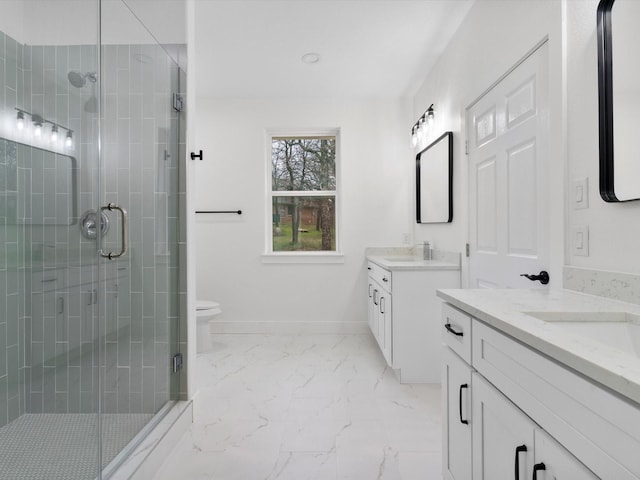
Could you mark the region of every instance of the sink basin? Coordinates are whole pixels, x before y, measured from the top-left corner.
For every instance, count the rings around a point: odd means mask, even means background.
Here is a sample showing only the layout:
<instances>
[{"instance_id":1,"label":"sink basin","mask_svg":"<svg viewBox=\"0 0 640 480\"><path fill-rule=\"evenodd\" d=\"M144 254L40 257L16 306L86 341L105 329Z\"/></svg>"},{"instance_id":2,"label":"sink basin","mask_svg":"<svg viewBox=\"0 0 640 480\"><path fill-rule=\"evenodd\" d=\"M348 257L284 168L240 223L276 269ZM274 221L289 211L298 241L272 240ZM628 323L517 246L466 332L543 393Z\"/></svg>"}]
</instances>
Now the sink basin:
<instances>
[{"instance_id":1,"label":"sink basin","mask_svg":"<svg viewBox=\"0 0 640 480\"><path fill-rule=\"evenodd\" d=\"M585 337L640 358L640 316L624 312L523 312L538 319L555 325L570 333Z\"/></svg>"}]
</instances>

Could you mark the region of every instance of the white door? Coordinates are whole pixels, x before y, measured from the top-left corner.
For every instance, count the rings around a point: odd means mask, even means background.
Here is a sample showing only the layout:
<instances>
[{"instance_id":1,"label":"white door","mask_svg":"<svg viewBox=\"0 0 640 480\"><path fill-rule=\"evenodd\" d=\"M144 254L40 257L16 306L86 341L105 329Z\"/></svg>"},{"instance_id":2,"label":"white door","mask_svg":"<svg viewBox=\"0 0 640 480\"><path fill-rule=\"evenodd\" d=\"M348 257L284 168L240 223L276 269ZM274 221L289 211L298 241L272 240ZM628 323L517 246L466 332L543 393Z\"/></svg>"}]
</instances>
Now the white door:
<instances>
[{"instance_id":1,"label":"white door","mask_svg":"<svg viewBox=\"0 0 640 480\"><path fill-rule=\"evenodd\" d=\"M549 253L547 164L548 158L548 110L547 77L548 50L546 42L467 110L469 179L469 288L540 288L542 283L529 281L520 274L537 274L542 270L548 270Z\"/></svg>"}]
</instances>

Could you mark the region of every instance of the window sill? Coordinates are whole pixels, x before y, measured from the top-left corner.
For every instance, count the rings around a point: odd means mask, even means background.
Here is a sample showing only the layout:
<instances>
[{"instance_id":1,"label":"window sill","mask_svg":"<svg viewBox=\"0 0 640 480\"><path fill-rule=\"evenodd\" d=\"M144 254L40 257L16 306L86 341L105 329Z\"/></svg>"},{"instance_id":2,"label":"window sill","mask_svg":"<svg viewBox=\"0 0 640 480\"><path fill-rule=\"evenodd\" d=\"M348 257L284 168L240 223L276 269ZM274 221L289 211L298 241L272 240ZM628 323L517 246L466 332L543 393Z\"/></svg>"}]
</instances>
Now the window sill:
<instances>
[{"instance_id":1,"label":"window sill","mask_svg":"<svg viewBox=\"0 0 640 480\"><path fill-rule=\"evenodd\" d=\"M262 255L262 263L269 264L344 264L344 254L335 252L329 253L319 252L315 253L309 252L301 252L297 253L266 253Z\"/></svg>"}]
</instances>

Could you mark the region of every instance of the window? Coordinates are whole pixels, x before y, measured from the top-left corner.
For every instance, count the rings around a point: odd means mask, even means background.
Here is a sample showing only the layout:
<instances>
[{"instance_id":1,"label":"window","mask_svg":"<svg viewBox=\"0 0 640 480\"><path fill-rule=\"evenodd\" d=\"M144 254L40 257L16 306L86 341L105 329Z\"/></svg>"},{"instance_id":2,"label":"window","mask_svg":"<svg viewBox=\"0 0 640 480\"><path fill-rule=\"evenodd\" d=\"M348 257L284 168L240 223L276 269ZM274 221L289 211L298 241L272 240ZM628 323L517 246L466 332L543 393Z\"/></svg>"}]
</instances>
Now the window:
<instances>
[{"instance_id":1,"label":"window","mask_svg":"<svg viewBox=\"0 0 640 480\"><path fill-rule=\"evenodd\" d=\"M270 175L268 192L270 209L269 219L271 224L267 234L267 253L273 254L300 253L337 253L337 228L336 213L338 209L336 164L337 156L337 131L299 135L269 135Z\"/></svg>"}]
</instances>

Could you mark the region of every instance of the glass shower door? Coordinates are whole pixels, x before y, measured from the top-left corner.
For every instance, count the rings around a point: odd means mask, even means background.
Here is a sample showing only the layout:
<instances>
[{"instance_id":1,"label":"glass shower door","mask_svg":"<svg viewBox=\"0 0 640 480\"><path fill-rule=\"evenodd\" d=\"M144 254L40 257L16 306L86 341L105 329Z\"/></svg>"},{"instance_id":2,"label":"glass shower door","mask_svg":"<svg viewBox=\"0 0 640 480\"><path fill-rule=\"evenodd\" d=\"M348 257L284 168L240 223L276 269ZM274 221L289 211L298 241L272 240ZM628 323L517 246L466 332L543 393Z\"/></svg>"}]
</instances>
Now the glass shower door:
<instances>
[{"instance_id":1,"label":"glass shower door","mask_svg":"<svg viewBox=\"0 0 640 480\"><path fill-rule=\"evenodd\" d=\"M131 448L139 438L139 432L165 409L173 398L171 387L177 374L172 372L172 357L177 352L175 326L178 321L178 165L179 113L174 107L174 95L179 92L179 68L122 0L101 0L101 67L100 82L102 117L101 138L101 183L103 211L109 219L110 228L101 237L101 298L100 321L104 331L101 337L103 466L107 466L124 447ZM127 253L114 259L125 248Z\"/></svg>"}]
</instances>

